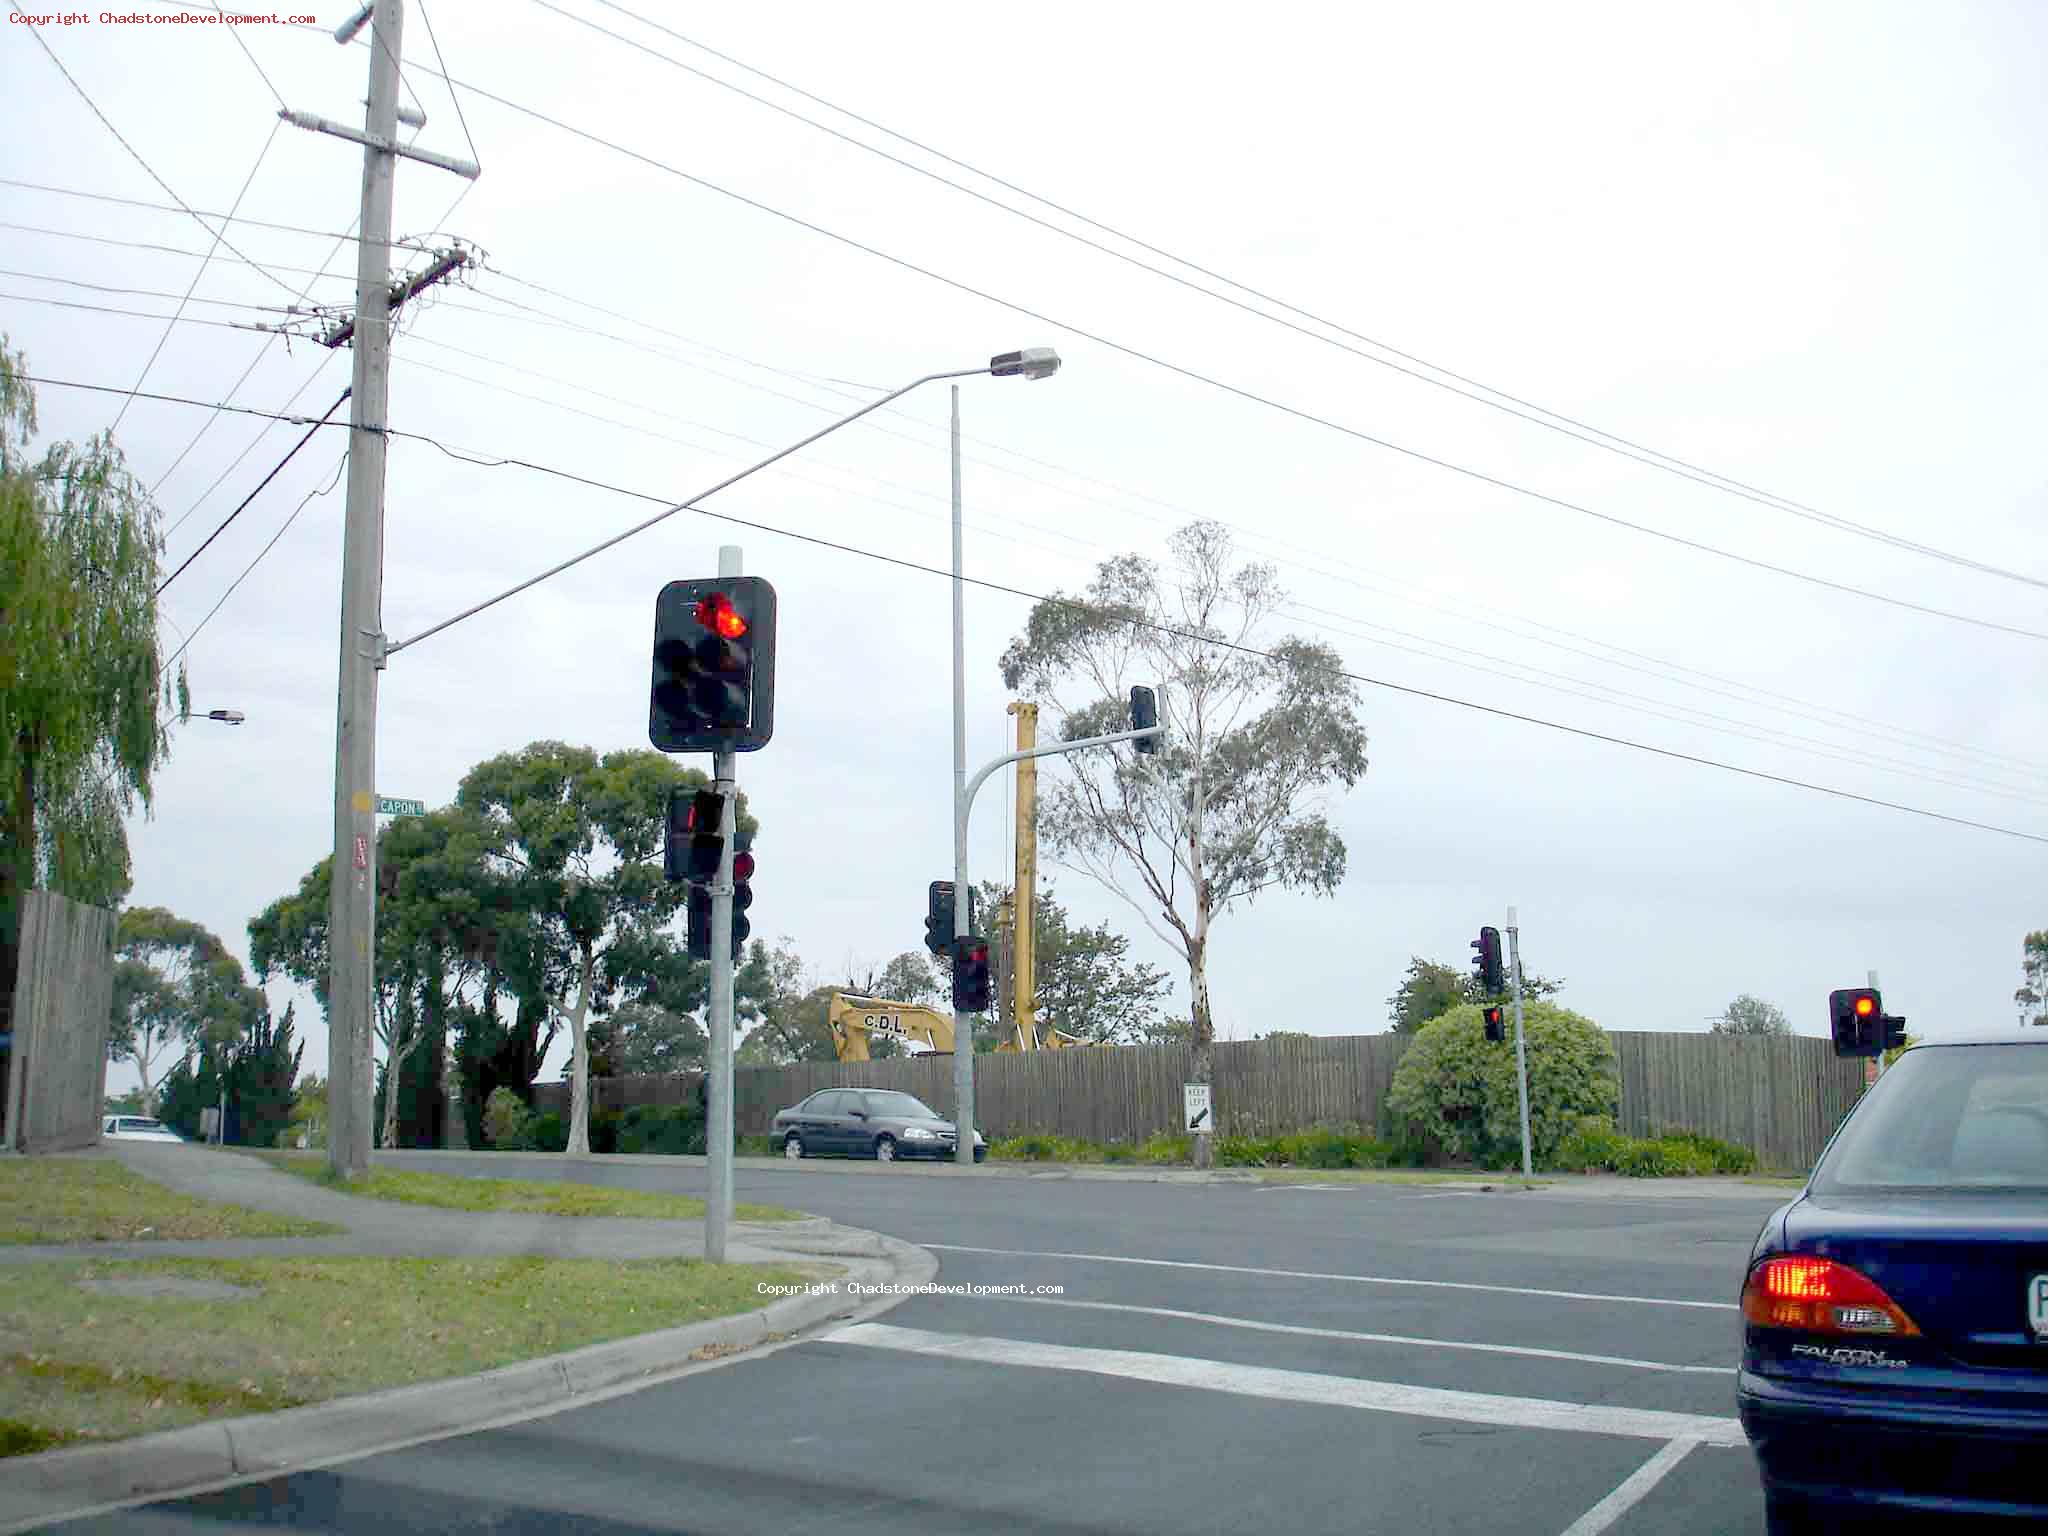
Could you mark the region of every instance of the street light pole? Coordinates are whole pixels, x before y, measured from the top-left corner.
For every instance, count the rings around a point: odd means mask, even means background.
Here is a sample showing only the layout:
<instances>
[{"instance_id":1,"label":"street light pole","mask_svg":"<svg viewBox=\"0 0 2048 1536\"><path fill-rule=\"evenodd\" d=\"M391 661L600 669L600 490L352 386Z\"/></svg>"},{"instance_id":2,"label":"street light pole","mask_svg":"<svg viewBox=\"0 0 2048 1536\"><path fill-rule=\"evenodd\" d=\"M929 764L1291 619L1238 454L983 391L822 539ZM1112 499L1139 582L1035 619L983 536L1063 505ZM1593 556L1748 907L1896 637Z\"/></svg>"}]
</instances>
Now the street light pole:
<instances>
[{"instance_id":1,"label":"street light pole","mask_svg":"<svg viewBox=\"0 0 2048 1536\"><path fill-rule=\"evenodd\" d=\"M954 916L955 962L958 966L958 939L970 933L971 890L968 884L965 750L964 587L962 516L962 470L959 385L951 385L951 437L952 643L953 692ZM973 1039L971 1017L959 1008L956 985L954 1014L955 1164L967 1168L973 1165Z\"/></svg>"}]
</instances>

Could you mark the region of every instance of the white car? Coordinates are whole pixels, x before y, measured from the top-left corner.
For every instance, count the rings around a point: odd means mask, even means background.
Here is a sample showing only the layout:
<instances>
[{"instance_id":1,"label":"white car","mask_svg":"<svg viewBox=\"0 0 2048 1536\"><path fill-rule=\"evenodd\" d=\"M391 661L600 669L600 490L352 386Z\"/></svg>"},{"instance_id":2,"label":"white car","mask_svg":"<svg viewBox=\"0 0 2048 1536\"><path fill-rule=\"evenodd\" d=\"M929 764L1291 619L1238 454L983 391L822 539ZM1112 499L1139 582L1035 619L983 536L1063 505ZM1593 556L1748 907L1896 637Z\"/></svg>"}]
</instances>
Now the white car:
<instances>
[{"instance_id":1,"label":"white car","mask_svg":"<svg viewBox=\"0 0 2048 1536\"><path fill-rule=\"evenodd\" d=\"M183 1144L186 1138L158 1119L124 1115L105 1117L102 1129L103 1137L130 1140L165 1142Z\"/></svg>"}]
</instances>

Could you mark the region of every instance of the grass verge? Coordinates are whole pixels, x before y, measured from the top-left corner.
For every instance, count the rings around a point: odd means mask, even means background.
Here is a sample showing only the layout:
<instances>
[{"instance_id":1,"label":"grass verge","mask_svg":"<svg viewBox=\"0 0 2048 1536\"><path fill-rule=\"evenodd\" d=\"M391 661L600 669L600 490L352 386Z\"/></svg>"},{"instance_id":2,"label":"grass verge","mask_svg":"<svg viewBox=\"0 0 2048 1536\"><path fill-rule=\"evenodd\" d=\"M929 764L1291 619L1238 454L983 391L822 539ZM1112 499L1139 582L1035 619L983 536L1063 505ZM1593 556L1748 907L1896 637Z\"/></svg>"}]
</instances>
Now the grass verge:
<instances>
[{"instance_id":1,"label":"grass verge","mask_svg":"<svg viewBox=\"0 0 2048 1536\"><path fill-rule=\"evenodd\" d=\"M812 1276L793 1266L714 1265L698 1260L348 1258L322 1259L71 1261L16 1268L0 1296L0 1456L129 1437L205 1420L274 1410L402 1385L480 1372L532 1358L755 1309L772 1301L757 1285L800 1285ZM234 1300L115 1295L81 1289L80 1281L146 1277L225 1282L254 1293Z\"/></svg>"},{"instance_id":2,"label":"grass verge","mask_svg":"<svg viewBox=\"0 0 2048 1536\"><path fill-rule=\"evenodd\" d=\"M704 1218L705 1202L697 1197L589 1185L575 1182L508 1180L372 1167L363 1178L345 1184L332 1178L324 1158L299 1154L265 1153L271 1165L325 1187L354 1196L472 1212L544 1214L583 1217L619 1217L696 1220ZM778 1222L804 1219L800 1213L775 1206L740 1204L733 1209L736 1221Z\"/></svg>"},{"instance_id":3,"label":"grass verge","mask_svg":"<svg viewBox=\"0 0 2048 1536\"><path fill-rule=\"evenodd\" d=\"M321 1236L339 1232L341 1228L230 1205L216 1204L174 1192L109 1159L52 1157L11 1159L0 1163L0 1243L21 1244Z\"/></svg>"},{"instance_id":4,"label":"grass verge","mask_svg":"<svg viewBox=\"0 0 2048 1536\"><path fill-rule=\"evenodd\" d=\"M1499 1187L1541 1188L1551 1181L1540 1178L1525 1179L1519 1174L1457 1170L1392 1170L1346 1169L1336 1170L1284 1168L1258 1170L1257 1177L1260 1182L1289 1184L1318 1183L1354 1184L1359 1183L1385 1183L1411 1185L1456 1185L1490 1184Z\"/></svg>"}]
</instances>

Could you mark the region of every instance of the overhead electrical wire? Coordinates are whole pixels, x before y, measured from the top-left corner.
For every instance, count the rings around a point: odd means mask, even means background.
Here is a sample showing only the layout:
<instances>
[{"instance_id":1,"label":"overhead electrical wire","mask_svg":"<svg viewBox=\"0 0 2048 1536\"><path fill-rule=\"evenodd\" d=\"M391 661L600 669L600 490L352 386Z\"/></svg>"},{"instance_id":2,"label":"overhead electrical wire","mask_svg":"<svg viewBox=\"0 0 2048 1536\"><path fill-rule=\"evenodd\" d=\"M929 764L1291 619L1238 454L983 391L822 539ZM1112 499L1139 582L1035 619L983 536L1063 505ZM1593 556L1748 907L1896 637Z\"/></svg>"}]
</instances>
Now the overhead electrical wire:
<instances>
[{"instance_id":1,"label":"overhead electrical wire","mask_svg":"<svg viewBox=\"0 0 2048 1536\"><path fill-rule=\"evenodd\" d=\"M334 413L350 396L352 390L344 389L321 419L310 425L303 436L243 499L216 528L155 590L159 597L237 517L290 462L323 425L327 425Z\"/></svg>"},{"instance_id":2,"label":"overhead electrical wire","mask_svg":"<svg viewBox=\"0 0 2048 1536\"><path fill-rule=\"evenodd\" d=\"M1385 438L1153 354L995 294L696 175L657 158L470 83L452 81L474 95L752 209L1004 309L1054 327L1115 352L1305 422L1519 496L1710 555L1835 592L1963 624L2038 641L2048 641L2048 633L1975 615L1938 608L1777 564L1623 518Z\"/></svg>"},{"instance_id":3,"label":"overhead electrical wire","mask_svg":"<svg viewBox=\"0 0 2048 1536\"><path fill-rule=\"evenodd\" d=\"M74 91L127 153L182 211L208 230L209 234L261 271L262 267L225 240L225 235L205 223L207 215L202 215L185 203L118 130L70 72L44 38L40 27L29 25L24 28L43 51ZM14 0L9 0L11 10L15 16L26 16ZM265 271L273 282L289 291L289 284Z\"/></svg>"},{"instance_id":4,"label":"overhead electrical wire","mask_svg":"<svg viewBox=\"0 0 2048 1536\"><path fill-rule=\"evenodd\" d=\"M1338 673L1350 681L1658 756L1950 824L2048 845L2048 835L1983 822L1729 763L1382 679L1346 668ZM949 580L953 572L905 558L685 503L516 456L483 457L459 451L427 434L387 427L380 430L387 438L423 442L454 459L484 467L513 467L666 507L664 516L687 508L704 517ZM1141 619L1129 621L1136 627L1173 637L1200 641L1234 653L1267 660L1276 659L1272 653L1255 646L1214 639L1170 625ZM1090 605L1075 599L1039 593L986 578L962 576L962 583L1030 601L1090 610ZM41 386L121 394L120 388L30 375L25 381ZM308 419L230 406L239 413L313 425ZM211 402L183 397L144 394L151 398L209 410ZM566 570L573 560L555 568Z\"/></svg>"},{"instance_id":5,"label":"overhead electrical wire","mask_svg":"<svg viewBox=\"0 0 2048 1536\"><path fill-rule=\"evenodd\" d=\"M75 278L17 269L0 268L0 275L62 285L105 294L175 300L185 303L207 305L276 314L297 314L313 317L333 308L329 306L302 310L291 306L193 296L164 290L132 288L95 283Z\"/></svg>"},{"instance_id":6,"label":"overhead electrical wire","mask_svg":"<svg viewBox=\"0 0 2048 1536\"><path fill-rule=\"evenodd\" d=\"M180 203L165 204L111 194L58 186L0 175L0 185L123 206L170 213L179 212L190 214L211 234L213 230L203 221L209 219L256 228L360 244L363 237L354 233L337 234L333 231L242 216L230 217L214 212L195 212ZM425 252L428 248L414 237L393 237L389 245ZM268 268L228 244L227 249L247 264L267 272ZM280 283L290 293L289 285Z\"/></svg>"},{"instance_id":7,"label":"overhead electrical wire","mask_svg":"<svg viewBox=\"0 0 2048 1536\"><path fill-rule=\"evenodd\" d=\"M1740 702L1751 703L1728 689L1743 689L1780 702L1770 707L1787 708L1791 712L1833 727L1881 737L1896 745L1906 745L1918 750L1965 758L1978 757L2007 764L2035 774L2048 774L2048 768L2029 760L1956 743L1932 734L1834 709L1708 672L1671 662L1569 630L1517 615L1513 616L1518 622L1619 653L1667 670L1702 678L1727 685L1721 688L1710 687L1705 684L1687 681L1684 677L1672 678L1643 666L1601 655L1543 637L1524 635L1484 616L1472 613L1467 606L1454 610L1437 603L1430 603L1396 592L1389 593L1384 590L1337 573L1332 567L1378 575L1366 568L1332 556L1326 551L1311 551L1277 537L1268 532L1218 518L1226 526L1241 534L1253 545L1272 544L1293 552L1294 560L1282 559L1283 564L1298 564L1318 577L1379 595L1392 595L1403 601L1445 612L1455 612L1462 622L1477 623L1523 640L1535 639L1537 643L1551 646L1602 664L1640 673L1664 681L1677 681L1683 686L1698 688ZM834 407L800 397L754 380L749 380L680 356L670 350L635 341L630 338L545 312L482 288L471 288L471 294L526 312L522 315L503 317L556 326L601 338L649 355L735 382L773 397L793 402L816 410L831 411ZM642 320L593 304L587 304L592 309L641 328L676 337L687 345L742 364L794 380L843 399L859 399L849 391L818 380L817 376L804 374L724 350ZM1097 485L1120 496L1151 503L1175 514L1182 520L1197 515L1153 496L1092 477L1068 467L1020 453L1001 444L977 438L967 440L1002 453L1008 454L1056 473ZM1167 518L1084 493L1037 476L1026 474L1007 465L970 456L968 461L1087 502L1123 513L1148 518L1156 522L1167 523ZM876 424L869 429L926 447L931 440ZM542 285L533 283L493 267L488 269L490 274L513 281L542 292L554 293ZM468 305L445 303L440 307L466 313L487 314ZM900 416L906 420L926 425L908 413L885 407L886 413ZM1923 746L1898 740L1902 737L1923 737L1930 744ZM560 298L586 304L572 295L556 294ZM531 372L513 364L501 364L516 371ZM1838 716L1844 723L1838 724L1829 720L1827 716ZM473 353L482 361L496 361ZM930 428L935 432L943 433L944 428ZM616 399L620 397L600 395L604 398ZM426 343L430 345L448 345L444 343ZM579 385L569 384L574 388L584 388Z\"/></svg>"},{"instance_id":8,"label":"overhead electrical wire","mask_svg":"<svg viewBox=\"0 0 2048 1536\"><path fill-rule=\"evenodd\" d=\"M186 316L181 317L33 295L0 293L0 299L154 321L165 321L173 324L196 325L247 331L260 328L253 324ZM152 398L145 393L137 390L136 398Z\"/></svg>"},{"instance_id":9,"label":"overhead electrical wire","mask_svg":"<svg viewBox=\"0 0 2048 1536\"><path fill-rule=\"evenodd\" d=\"M275 546L311 502L330 493L338 482L349 456L345 450L337 461L333 475L326 485L309 492L286 518L270 539L227 588L209 611L198 623L166 663L174 662L185 652L232 595Z\"/></svg>"},{"instance_id":10,"label":"overhead electrical wire","mask_svg":"<svg viewBox=\"0 0 2048 1536\"><path fill-rule=\"evenodd\" d=\"M203 259L205 252L153 242L122 239L83 231L66 230L5 220L0 220L1 229L194 259ZM273 263L267 265L267 270L346 281L346 275L315 269Z\"/></svg>"},{"instance_id":11,"label":"overhead electrical wire","mask_svg":"<svg viewBox=\"0 0 2048 1536\"><path fill-rule=\"evenodd\" d=\"M1659 452L1470 379L1251 288L1028 191L721 52L611 0L597 0L615 12L944 161L1141 248L1333 330L1458 381L1454 384L1382 357L1151 264L917 164L571 12L547 0L533 0L541 8L825 134L1055 234L1256 317L1372 363L1600 449L1727 494L1846 533L1971 570L2044 589L2048 580L1928 545L1833 514ZM1489 399L1457 384L1467 384L1501 398Z\"/></svg>"},{"instance_id":12,"label":"overhead electrical wire","mask_svg":"<svg viewBox=\"0 0 2048 1536\"><path fill-rule=\"evenodd\" d=\"M164 328L137 378L135 387L139 389L147 380L198 286L222 241L225 228L214 234L213 245L201 259L184 294L178 299L178 307ZM275 142L283 122L275 119L230 209L230 217L236 214ZM110 434L118 430L132 401L132 395L123 401L109 430ZM276 281L275 274L264 273Z\"/></svg>"}]
</instances>

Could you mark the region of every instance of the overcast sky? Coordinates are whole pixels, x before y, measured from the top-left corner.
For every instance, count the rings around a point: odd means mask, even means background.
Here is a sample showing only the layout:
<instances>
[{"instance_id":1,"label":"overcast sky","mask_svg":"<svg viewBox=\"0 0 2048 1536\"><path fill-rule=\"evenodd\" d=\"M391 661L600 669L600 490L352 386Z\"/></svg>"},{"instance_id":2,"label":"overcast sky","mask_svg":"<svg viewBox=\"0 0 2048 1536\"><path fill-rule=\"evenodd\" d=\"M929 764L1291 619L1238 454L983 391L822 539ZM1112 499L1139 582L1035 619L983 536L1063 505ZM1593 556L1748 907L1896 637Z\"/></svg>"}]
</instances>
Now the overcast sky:
<instances>
[{"instance_id":1,"label":"overcast sky","mask_svg":"<svg viewBox=\"0 0 2048 1536\"><path fill-rule=\"evenodd\" d=\"M428 148L481 162L475 186L411 161L398 170L397 230L455 234L485 253L481 269L408 312L395 352L390 422L480 457L520 456L679 501L884 389L1022 345L1060 350L1055 379L965 381L967 573L1039 593L1078 589L1110 554L1156 554L1187 519L1223 518L1290 594L1273 629L1322 637L1363 677L2029 835L1953 825L1362 683L1370 774L1329 806L1349 845L1349 875L1333 900L1274 892L1218 921L1211 960L1219 1034L1376 1032L1411 955L1467 965L1476 929L1518 907L1526 965L1568 982L1562 999L1612 1029L1693 1030L1745 991L1823 1034L1826 992L1880 972L1889 1008L1929 1032L2015 1028L2021 935L2048 922L2048 524L2040 424L2048 412L2046 12L2034 4L1264 6L1261 10L1053 3L1004 12L928 3L630 7L736 59L1172 255L1150 254L588 0L414 0L402 45ZM753 923L831 973L918 946L926 881L950 874L949 585L943 578L689 513L393 658L382 677L378 790L440 805L478 760L547 737L605 750L644 746L653 598L736 542L781 597L776 737L741 770L762 828ZM342 432L320 433L164 595L168 645L188 637L195 709L240 708L247 724L184 726L148 819L133 822L134 901L201 920L247 958L246 922L331 850L342 493ZM190 207L341 234L358 211L361 152L278 121L269 78L292 108L360 124L368 48L332 42L345 8L319 0L321 28L85 24L34 28L118 131ZM169 316L212 239L189 217L0 185L0 327L43 377L130 388L181 394L238 405L319 414L348 382L349 354L224 327L51 307L56 299ZM650 514L648 503L399 441L389 463L384 627L402 639ZM946 386L935 384L710 502L727 515L943 569L947 562ZM299 428L138 400L118 440L166 512L169 562L182 562L291 447ZM66 189L169 202L16 19L7 24L1 176ZM354 246L242 224L228 238L275 277L218 252L199 277L187 320L275 321L251 306L352 301ZM1310 312L1292 331L1065 238L592 30L584 20L1208 288L1180 257ZM1022 598L968 589L969 766L1008 749L998 656L1029 612ZM1660 471L1370 361L1466 378L1767 494L1761 502ZM1056 891L1080 916L1125 924L1144 959L1176 964L1114 895L1054 869ZM42 388L44 432L78 438L114 421L120 397ZM973 822L973 876L1002 875L1010 807L992 784ZM1555 504L1954 615L1941 616L1818 586ZM1801 517L1773 498L2028 578L1980 571ZM1290 410L1543 494L1550 502L1394 451ZM434 41L456 79L567 125L561 128L436 78ZM325 1031L306 997L307 1065L325 1073Z\"/></svg>"}]
</instances>

